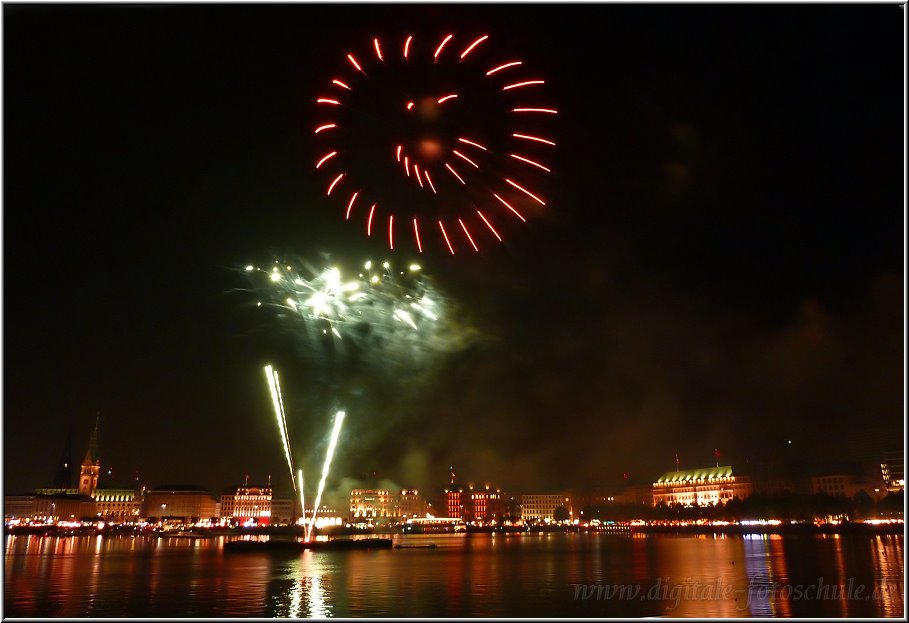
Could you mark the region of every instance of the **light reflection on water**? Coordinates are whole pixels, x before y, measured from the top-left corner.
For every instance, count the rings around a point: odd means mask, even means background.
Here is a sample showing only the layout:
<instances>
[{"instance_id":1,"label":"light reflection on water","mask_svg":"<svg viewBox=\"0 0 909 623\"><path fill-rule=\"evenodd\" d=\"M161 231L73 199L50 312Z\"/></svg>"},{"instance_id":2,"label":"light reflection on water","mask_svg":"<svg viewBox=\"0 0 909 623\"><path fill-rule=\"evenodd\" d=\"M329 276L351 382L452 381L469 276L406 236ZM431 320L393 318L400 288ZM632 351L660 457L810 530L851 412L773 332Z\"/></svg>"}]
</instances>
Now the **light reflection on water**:
<instances>
[{"instance_id":1,"label":"light reflection on water","mask_svg":"<svg viewBox=\"0 0 909 623\"><path fill-rule=\"evenodd\" d=\"M604 617L613 616L731 617L764 616L829 617L903 616L903 536L655 535L417 535L395 538L396 544L435 544L436 548L292 553L280 552L224 553L224 538L201 540L142 537L64 537L8 536L6 541L4 615L21 617L62 616L128 617L153 616L255 617L442 616ZM826 599L796 599L778 590L787 585L815 585L820 579L824 585L862 585L879 590L874 599L848 599L841 593ZM634 596L577 593L580 585L593 588L616 585L640 586Z\"/></svg>"}]
</instances>

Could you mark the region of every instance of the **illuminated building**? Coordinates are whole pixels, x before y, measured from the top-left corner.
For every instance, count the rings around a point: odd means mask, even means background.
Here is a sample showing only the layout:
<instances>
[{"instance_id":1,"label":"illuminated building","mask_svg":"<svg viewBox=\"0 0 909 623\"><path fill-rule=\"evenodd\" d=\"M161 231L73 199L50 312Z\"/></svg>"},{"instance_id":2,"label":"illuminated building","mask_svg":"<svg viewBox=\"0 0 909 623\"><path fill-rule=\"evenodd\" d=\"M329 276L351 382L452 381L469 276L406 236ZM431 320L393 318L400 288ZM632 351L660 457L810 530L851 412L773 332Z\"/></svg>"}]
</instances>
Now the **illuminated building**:
<instances>
[{"instance_id":1,"label":"illuminated building","mask_svg":"<svg viewBox=\"0 0 909 623\"><path fill-rule=\"evenodd\" d=\"M218 516L217 502L208 491L201 487L192 485L166 485L146 492L143 508L142 517L149 518L179 520L185 523L193 523L210 520Z\"/></svg>"},{"instance_id":2,"label":"illuminated building","mask_svg":"<svg viewBox=\"0 0 909 623\"><path fill-rule=\"evenodd\" d=\"M471 521L480 523L501 522L505 514L505 504L501 490L497 488L491 488L488 484L482 489L476 489L470 488L470 509L469 516Z\"/></svg>"},{"instance_id":3,"label":"illuminated building","mask_svg":"<svg viewBox=\"0 0 909 623\"><path fill-rule=\"evenodd\" d=\"M55 495L79 495L79 490L75 488L39 488L34 490L36 495L50 496Z\"/></svg>"},{"instance_id":4,"label":"illuminated building","mask_svg":"<svg viewBox=\"0 0 909 623\"><path fill-rule=\"evenodd\" d=\"M444 507L448 518L462 519L467 520L470 516L471 503L469 486L452 483L444 489L443 497Z\"/></svg>"},{"instance_id":5,"label":"illuminated building","mask_svg":"<svg viewBox=\"0 0 909 623\"><path fill-rule=\"evenodd\" d=\"M345 523L345 519L340 512L325 505L321 505L317 514L314 525L316 529L340 526ZM313 509L308 509L306 519L307 523L312 519Z\"/></svg>"},{"instance_id":6,"label":"illuminated building","mask_svg":"<svg viewBox=\"0 0 909 623\"><path fill-rule=\"evenodd\" d=\"M253 523L259 525L269 525L272 512L272 490L270 486L262 487L252 487L245 485L241 487L232 488L230 492L222 494L220 502L220 519L241 525Z\"/></svg>"},{"instance_id":7,"label":"illuminated building","mask_svg":"<svg viewBox=\"0 0 909 623\"><path fill-rule=\"evenodd\" d=\"M472 523L478 523L499 522L505 518L507 505L506 497L499 488L495 488L486 483L482 488L477 488L472 484L460 484L455 482L455 474L452 468L451 481L448 486L444 488L439 513L445 513L446 517Z\"/></svg>"},{"instance_id":8,"label":"illuminated building","mask_svg":"<svg viewBox=\"0 0 909 623\"><path fill-rule=\"evenodd\" d=\"M94 515L105 518L109 522L116 523L134 521L141 516L143 490L137 491L132 489L124 488L122 489L96 489L93 496L95 503ZM78 489L48 488L40 488L35 490L36 495L47 496L68 496L81 495Z\"/></svg>"},{"instance_id":9,"label":"illuminated building","mask_svg":"<svg viewBox=\"0 0 909 623\"><path fill-rule=\"evenodd\" d=\"M415 518L425 517L427 510L426 502L417 489L403 489L399 497L398 507L400 511L400 515L403 520Z\"/></svg>"},{"instance_id":10,"label":"illuminated building","mask_svg":"<svg viewBox=\"0 0 909 623\"><path fill-rule=\"evenodd\" d=\"M892 493L899 492L904 490L904 454L900 451L894 451L885 453L880 464L882 478L885 490Z\"/></svg>"},{"instance_id":11,"label":"illuminated building","mask_svg":"<svg viewBox=\"0 0 909 623\"><path fill-rule=\"evenodd\" d=\"M680 470L664 473L653 485L653 504L680 504L685 506L725 504L734 498L743 499L751 495L753 488L749 477L735 476L731 466L718 466L688 470Z\"/></svg>"},{"instance_id":12,"label":"illuminated building","mask_svg":"<svg viewBox=\"0 0 909 623\"><path fill-rule=\"evenodd\" d=\"M81 466L79 486L79 493L91 497L93 496L97 488L100 471L100 459L98 456L98 431L100 418L98 418L91 436L88 450Z\"/></svg>"},{"instance_id":13,"label":"illuminated building","mask_svg":"<svg viewBox=\"0 0 909 623\"><path fill-rule=\"evenodd\" d=\"M523 521L528 522L538 521L546 522L550 522L554 520L555 509L559 507L565 507L568 511L571 518L574 514L570 496L566 493L554 493L552 494L525 494L521 496L521 517Z\"/></svg>"},{"instance_id":14,"label":"illuminated building","mask_svg":"<svg viewBox=\"0 0 909 623\"><path fill-rule=\"evenodd\" d=\"M97 489L94 494L96 515L112 523L119 523L135 521L139 518L142 502L141 493L131 489Z\"/></svg>"},{"instance_id":15,"label":"illuminated building","mask_svg":"<svg viewBox=\"0 0 909 623\"><path fill-rule=\"evenodd\" d=\"M388 490L353 489L350 494L350 510L349 517L351 522L362 522L362 520L380 520L399 519L401 515L400 509Z\"/></svg>"}]
</instances>

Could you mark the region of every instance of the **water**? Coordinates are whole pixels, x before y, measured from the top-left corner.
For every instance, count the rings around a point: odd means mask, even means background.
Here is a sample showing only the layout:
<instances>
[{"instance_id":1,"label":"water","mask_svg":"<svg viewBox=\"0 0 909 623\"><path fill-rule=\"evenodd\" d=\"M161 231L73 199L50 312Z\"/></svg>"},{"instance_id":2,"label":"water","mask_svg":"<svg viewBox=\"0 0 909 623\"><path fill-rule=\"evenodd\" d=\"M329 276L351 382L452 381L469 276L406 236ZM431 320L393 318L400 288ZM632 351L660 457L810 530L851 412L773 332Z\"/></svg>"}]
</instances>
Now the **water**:
<instances>
[{"instance_id":1,"label":"water","mask_svg":"<svg viewBox=\"0 0 909 623\"><path fill-rule=\"evenodd\" d=\"M7 536L5 566L4 617L352 617L357 616L424 617L517 616L521 617L760 616L833 617L904 616L902 536L777 535L709 536L558 534L496 535L396 536L396 544L436 544L437 548L338 552L272 553L223 553L223 539L197 540L139 537L65 537ZM830 592L833 585L851 586L849 595ZM819 581L823 598L817 598Z\"/></svg>"}]
</instances>

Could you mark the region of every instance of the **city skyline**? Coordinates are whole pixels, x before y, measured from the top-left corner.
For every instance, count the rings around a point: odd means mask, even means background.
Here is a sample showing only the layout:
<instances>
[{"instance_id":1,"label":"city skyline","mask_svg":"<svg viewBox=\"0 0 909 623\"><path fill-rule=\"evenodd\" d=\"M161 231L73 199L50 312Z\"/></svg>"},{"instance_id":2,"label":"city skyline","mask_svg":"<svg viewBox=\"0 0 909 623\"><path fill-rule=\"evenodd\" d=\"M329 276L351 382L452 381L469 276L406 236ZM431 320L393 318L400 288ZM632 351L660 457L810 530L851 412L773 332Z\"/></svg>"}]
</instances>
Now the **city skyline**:
<instances>
[{"instance_id":1,"label":"city skyline","mask_svg":"<svg viewBox=\"0 0 909 623\"><path fill-rule=\"evenodd\" d=\"M129 481L135 471L152 483L199 481L219 491L254 467L282 488L290 485L261 367L270 363L281 371L294 458L310 474L318 474L337 401L349 412L328 489L348 479L386 479L421 488L443 479L450 464L518 486L589 486L627 474L641 483L673 468L676 452L690 468L710 465L716 447L737 467L799 459L803 467L858 460L903 445L903 256L900 15L898 6L788 8L782 21L773 7L525 7L517 14L504 7L360 7L355 18L339 7L42 7L7 5L5 19L4 490L25 491L50 484L70 426L76 461L99 411L104 464ZM487 32L540 67L560 112L549 210L506 243L473 256L385 251L385 241L366 239L339 215L313 170L312 104L343 51L378 33L392 41L411 31L435 35L446 30ZM468 346L400 385L337 358L318 366L279 319L255 307L243 266L271 262L277 256L358 267L366 260L419 261L477 337ZM583 18L592 11L610 14L606 24ZM389 26L387 11L401 15L401 25Z\"/></svg>"},{"instance_id":2,"label":"city skyline","mask_svg":"<svg viewBox=\"0 0 909 623\"><path fill-rule=\"evenodd\" d=\"M691 493L683 483L688 479L706 478L709 483L714 475L732 476L732 465L721 465L719 449L714 449L715 466L700 463L697 468L683 467L677 453L675 469L647 479L631 479L629 474L581 486L571 482L560 487L537 487L534 483L519 487L498 481L494 474L486 474L484 478L457 476L454 465L448 467L449 481L442 484L438 482L413 488L407 479L396 481L374 474L372 478L358 479L340 475L326 490L326 495L318 507L335 506L356 492L384 490L393 495L423 492L423 497L438 502L437 507L444 507L443 499L452 491L493 491L504 496L526 496L530 491L544 495L570 495L585 498L624 499L630 496L636 499L653 485L652 493L647 493L655 506L660 499L678 501L684 504L723 503L736 496L746 500L754 492L775 495L783 493L830 493L851 499L859 489L877 500L892 492L901 492L904 487L904 458L901 451L884 452L864 462L825 468L821 464L808 471L794 471L791 464L762 464L754 471L736 469L735 487L731 488L719 499L719 491L707 486L707 493L676 499L676 492L667 498L664 486L681 483L683 494ZM95 422L84 459L80 463L71 461L72 448L68 447L59 466L53 487L41 486L29 491L6 492L13 495L26 495L74 492L94 498L96 490L106 494L131 490L140 498L148 491L163 491L175 487L183 489L189 487L217 498L217 493L232 494L240 489L264 489L293 503L304 499L298 491L273 486L271 473L264 476L252 470L245 471L242 485L238 479L219 489L185 478L179 482L155 483L144 482L136 473L134 480L127 482L114 478L110 470L106 471L100 457L98 441L100 416Z\"/></svg>"}]
</instances>

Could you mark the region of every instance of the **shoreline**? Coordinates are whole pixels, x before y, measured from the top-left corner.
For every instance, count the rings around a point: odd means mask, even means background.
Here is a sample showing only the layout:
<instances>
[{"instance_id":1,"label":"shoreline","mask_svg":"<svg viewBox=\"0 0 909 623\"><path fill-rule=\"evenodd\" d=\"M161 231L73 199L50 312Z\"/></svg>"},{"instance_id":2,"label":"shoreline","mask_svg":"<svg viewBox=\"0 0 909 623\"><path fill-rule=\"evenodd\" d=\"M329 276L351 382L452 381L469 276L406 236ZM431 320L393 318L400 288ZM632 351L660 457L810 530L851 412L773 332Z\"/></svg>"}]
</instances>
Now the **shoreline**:
<instances>
[{"instance_id":1,"label":"shoreline","mask_svg":"<svg viewBox=\"0 0 909 623\"><path fill-rule=\"evenodd\" d=\"M759 534L795 535L905 535L905 525L900 523L885 524L841 523L842 524L717 525L616 525L593 529L570 526L548 526L518 527L510 526L488 527L468 527L463 536L468 537L479 534L527 535L548 534L590 534L623 535L646 534L706 535L711 534L736 535ZM302 531L295 527L287 526L251 528L215 529L198 528L184 532L168 532L123 528L100 530L89 528L69 528L61 529L54 526L23 526L4 529L4 536L15 535L29 535L55 537L62 536L143 536L161 538L199 538L261 536L302 536ZM355 536L383 536L396 535L407 536L399 529L360 530L334 530L315 534L331 539ZM422 536L430 536L435 533L426 533Z\"/></svg>"}]
</instances>

